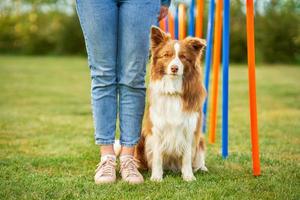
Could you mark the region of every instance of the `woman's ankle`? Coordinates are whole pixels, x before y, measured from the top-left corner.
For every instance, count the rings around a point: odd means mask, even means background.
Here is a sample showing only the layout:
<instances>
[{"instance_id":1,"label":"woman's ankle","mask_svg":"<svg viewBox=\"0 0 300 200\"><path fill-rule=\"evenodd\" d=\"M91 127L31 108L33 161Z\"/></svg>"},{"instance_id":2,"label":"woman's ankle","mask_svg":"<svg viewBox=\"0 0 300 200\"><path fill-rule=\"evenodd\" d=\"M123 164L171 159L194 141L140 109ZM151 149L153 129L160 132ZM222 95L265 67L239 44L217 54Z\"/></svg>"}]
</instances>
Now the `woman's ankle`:
<instances>
[{"instance_id":1,"label":"woman's ankle","mask_svg":"<svg viewBox=\"0 0 300 200\"><path fill-rule=\"evenodd\" d=\"M120 156L129 155L133 156L134 154L135 147L133 146L134 147L130 147L122 146Z\"/></svg>"},{"instance_id":2,"label":"woman's ankle","mask_svg":"<svg viewBox=\"0 0 300 200\"><path fill-rule=\"evenodd\" d=\"M100 148L100 152L101 156L110 155L115 156L115 151L114 153L113 145L101 145Z\"/></svg>"}]
</instances>

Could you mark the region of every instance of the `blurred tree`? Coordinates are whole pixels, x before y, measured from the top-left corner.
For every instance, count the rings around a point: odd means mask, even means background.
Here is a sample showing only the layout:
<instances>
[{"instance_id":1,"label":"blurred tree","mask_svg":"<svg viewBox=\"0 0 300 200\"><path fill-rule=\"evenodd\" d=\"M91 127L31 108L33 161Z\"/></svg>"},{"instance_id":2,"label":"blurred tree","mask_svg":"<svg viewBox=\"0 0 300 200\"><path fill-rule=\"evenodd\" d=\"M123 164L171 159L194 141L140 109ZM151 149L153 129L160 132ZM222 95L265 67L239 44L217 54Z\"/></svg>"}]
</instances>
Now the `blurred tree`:
<instances>
[{"instance_id":1,"label":"blurred tree","mask_svg":"<svg viewBox=\"0 0 300 200\"><path fill-rule=\"evenodd\" d=\"M246 18L243 9L244 4L239 0L233 0L235 1L231 1L230 20L230 58L231 62L239 62L237 63L246 62L247 60L247 52L246 31Z\"/></svg>"},{"instance_id":2,"label":"blurred tree","mask_svg":"<svg viewBox=\"0 0 300 200\"><path fill-rule=\"evenodd\" d=\"M76 15L70 15L72 16L66 18L62 21L63 25L59 31L58 30L57 41L56 39L57 44L64 44L62 45L57 45L56 50L57 52L61 54L65 53L70 54L84 54L85 52L85 45L83 37L78 18Z\"/></svg>"},{"instance_id":3,"label":"blurred tree","mask_svg":"<svg viewBox=\"0 0 300 200\"><path fill-rule=\"evenodd\" d=\"M257 38L259 38L259 43L257 43L257 48L261 50L263 59L264 62L275 63L275 62L284 63L289 63L300 62L300 0L271 0L270 2L265 4L264 12L263 15L259 16L256 21Z\"/></svg>"},{"instance_id":4,"label":"blurred tree","mask_svg":"<svg viewBox=\"0 0 300 200\"><path fill-rule=\"evenodd\" d=\"M0 53L27 54L85 54L84 41L77 16L75 10L75 5L73 0L2 0L0 3ZM256 0L255 30L256 40L256 56L257 62L263 62L300 63L300 0L276 0L260 1ZM230 39L230 58L231 62L247 62L247 56L245 3L245 0L231 0ZM207 19L208 0L205 4L204 22ZM206 23L204 23L204 33L206 33Z\"/></svg>"}]
</instances>

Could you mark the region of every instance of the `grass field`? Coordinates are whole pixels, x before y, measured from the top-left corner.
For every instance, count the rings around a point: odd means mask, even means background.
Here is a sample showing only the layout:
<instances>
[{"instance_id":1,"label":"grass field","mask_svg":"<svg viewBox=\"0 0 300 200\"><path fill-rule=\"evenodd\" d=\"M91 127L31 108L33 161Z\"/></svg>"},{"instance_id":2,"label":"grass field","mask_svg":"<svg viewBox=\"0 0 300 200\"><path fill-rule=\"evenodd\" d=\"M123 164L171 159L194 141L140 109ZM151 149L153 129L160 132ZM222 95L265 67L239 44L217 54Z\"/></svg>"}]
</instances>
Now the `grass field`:
<instances>
[{"instance_id":1,"label":"grass field","mask_svg":"<svg viewBox=\"0 0 300 200\"><path fill-rule=\"evenodd\" d=\"M74 57L26 57L0 56L0 183L0 199L180 199L300 199L300 67L279 65L267 66L257 66L257 84L261 161L262 175L256 178L252 176L251 148L249 128L249 121L247 67L233 66L230 70L230 154L228 160L223 160L220 155L220 130L218 128L217 143L213 145L208 145L207 164L209 173L196 173L197 181L190 183L183 182L179 175L166 171L164 181L160 183L149 182L149 172L143 172L146 180L144 184L132 186L118 180L117 184L100 186L94 184L93 179L95 167L99 159L97 147L94 143L90 101L90 81L88 67L84 58Z\"/></svg>"}]
</instances>

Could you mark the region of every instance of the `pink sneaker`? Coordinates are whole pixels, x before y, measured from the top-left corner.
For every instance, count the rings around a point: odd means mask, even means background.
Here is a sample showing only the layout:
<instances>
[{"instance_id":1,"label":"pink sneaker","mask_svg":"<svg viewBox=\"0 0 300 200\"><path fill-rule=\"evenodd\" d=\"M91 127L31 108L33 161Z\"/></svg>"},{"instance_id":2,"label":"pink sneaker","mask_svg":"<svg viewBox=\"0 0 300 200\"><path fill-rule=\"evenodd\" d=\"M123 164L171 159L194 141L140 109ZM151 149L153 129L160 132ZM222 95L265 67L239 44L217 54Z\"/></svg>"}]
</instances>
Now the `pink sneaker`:
<instances>
[{"instance_id":1,"label":"pink sneaker","mask_svg":"<svg viewBox=\"0 0 300 200\"><path fill-rule=\"evenodd\" d=\"M96 173L94 179L96 184L108 183L112 183L116 181L116 169L115 171L116 165L116 160L115 156L107 155L102 157L101 158L101 162L97 165L97 169L95 171Z\"/></svg>"},{"instance_id":2,"label":"pink sneaker","mask_svg":"<svg viewBox=\"0 0 300 200\"><path fill-rule=\"evenodd\" d=\"M137 168L138 167L137 163L138 161L132 156L130 155L120 156L120 169L121 175L123 180L131 184L136 184L143 183L144 181L143 177L140 173Z\"/></svg>"}]
</instances>

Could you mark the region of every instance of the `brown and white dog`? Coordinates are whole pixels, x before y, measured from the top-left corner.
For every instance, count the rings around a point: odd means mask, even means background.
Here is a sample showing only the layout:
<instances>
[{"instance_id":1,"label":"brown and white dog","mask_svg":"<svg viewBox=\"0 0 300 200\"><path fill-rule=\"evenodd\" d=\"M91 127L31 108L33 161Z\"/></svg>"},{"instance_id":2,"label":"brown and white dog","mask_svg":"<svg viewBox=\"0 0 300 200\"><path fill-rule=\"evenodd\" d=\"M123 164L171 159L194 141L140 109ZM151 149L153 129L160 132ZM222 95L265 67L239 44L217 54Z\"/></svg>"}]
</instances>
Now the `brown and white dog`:
<instances>
[{"instance_id":1,"label":"brown and white dog","mask_svg":"<svg viewBox=\"0 0 300 200\"><path fill-rule=\"evenodd\" d=\"M181 170L183 179L187 181L195 180L194 172L200 169L206 171L204 155L204 141L201 133L202 111L203 102L206 96L206 92L202 83L202 76L200 62L203 50L206 44L204 40L189 37L181 41L172 40L170 36L156 27L152 27L151 32L151 54L152 52L150 81L147 95L149 103L145 111L141 139L136 148L135 158L140 161L141 168L148 168L152 169L151 181L162 181L163 175L163 169L177 170Z\"/></svg>"}]
</instances>

